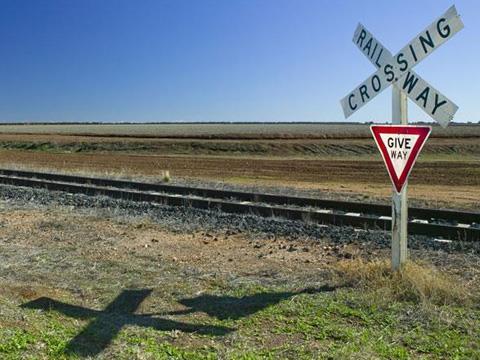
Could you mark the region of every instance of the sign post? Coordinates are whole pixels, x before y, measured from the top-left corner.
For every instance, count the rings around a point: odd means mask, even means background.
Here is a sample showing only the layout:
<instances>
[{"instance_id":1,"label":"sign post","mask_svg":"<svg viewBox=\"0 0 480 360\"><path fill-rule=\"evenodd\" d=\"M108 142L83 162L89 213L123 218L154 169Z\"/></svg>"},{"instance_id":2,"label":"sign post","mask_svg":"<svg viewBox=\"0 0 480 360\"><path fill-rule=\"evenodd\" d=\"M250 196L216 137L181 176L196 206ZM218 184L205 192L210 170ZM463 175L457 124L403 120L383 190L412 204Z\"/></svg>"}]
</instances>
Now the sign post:
<instances>
[{"instance_id":1,"label":"sign post","mask_svg":"<svg viewBox=\"0 0 480 360\"><path fill-rule=\"evenodd\" d=\"M392 84L392 125L390 130L383 129L385 134L389 134L392 144L385 144L380 130L372 125L372 132L382 154L394 186L392 197L392 270L400 270L407 257L407 226L408 222L407 181L408 175L419 152L430 132L430 128L412 127L408 131L407 96L443 127L447 126L458 109L458 106L415 73L412 68L460 31L464 26L454 6L450 8L394 55L387 49L361 24L357 26L352 41L378 70L359 85L340 101L346 119Z\"/></svg>"},{"instance_id":2,"label":"sign post","mask_svg":"<svg viewBox=\"0 0 480 360\"><path fill-rule=\"evenodd\" d=\"M408 218L407 189L407 184L406 182L399 195L394 188L392 191L392 241L391 245L392 255L392 269L396 271L400 269L401 265L407 261L407 246L408 232L407 228ZM392 88L392 124L406 125L408 124L407 113L407 96L398 87L394 86Z\"/></svg>"},{"instance_id":3,"label":"sign post","mask_svg":"<svg viewBox=\"0 0 480 360\"><path fill-rule=\"evenodd\" d=\"M419 154L431 131L431 127L427 126L412 126L406 125L406 117L403 116L404 124L394 125L372 125L371 130L384 161L391 179L393 187L392 202L392 269L399 270L407 258L407 228L408 218L407 195L407 179ZM393 109L394 115L396 110L401 112L398 114L405 115L406 107L406 96L396 89L393 89ZM399 122L399 120L394 118L394 122Z\"/></svg>"}]
</instances>

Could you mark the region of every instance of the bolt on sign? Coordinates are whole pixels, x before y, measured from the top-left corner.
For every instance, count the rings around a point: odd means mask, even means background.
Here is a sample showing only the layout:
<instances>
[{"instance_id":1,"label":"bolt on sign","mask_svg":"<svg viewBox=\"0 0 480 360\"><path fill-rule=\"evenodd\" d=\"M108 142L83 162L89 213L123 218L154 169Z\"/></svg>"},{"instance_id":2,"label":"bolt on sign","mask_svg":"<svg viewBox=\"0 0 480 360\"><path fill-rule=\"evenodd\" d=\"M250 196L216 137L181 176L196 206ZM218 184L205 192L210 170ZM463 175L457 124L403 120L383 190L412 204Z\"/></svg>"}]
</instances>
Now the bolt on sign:
<instances>
[{"instance_id":1,"label":"bolt on sign","mask_svg":"<svg viewBox=\"0 0 480 360\"><path fill-rule=\"evenodd\" d=\"M378 126L372 125L371 131L385 163L393 185L399 194L406 182L416 160L431 131L431 126L407 126L403 125L393 126Z\"/></svg>"},{"instance_id":2,"label":"bolt on sign","mask_svg":"<svg viewBox=\"0 0 480 360\"><path fill-rule=\"evenodd\" d=\"M376 72L359 85L340 101L346 118L347 118L392 84L400 88L414 102L442 126L446 127L453 118L458 106L415 73L412 68L451 38L464 27L454 5L414 38L393 56L362 24L358 25L354 33L353 42L360 50L373 64L377 68Z\"/></svg>"}]
</instances>

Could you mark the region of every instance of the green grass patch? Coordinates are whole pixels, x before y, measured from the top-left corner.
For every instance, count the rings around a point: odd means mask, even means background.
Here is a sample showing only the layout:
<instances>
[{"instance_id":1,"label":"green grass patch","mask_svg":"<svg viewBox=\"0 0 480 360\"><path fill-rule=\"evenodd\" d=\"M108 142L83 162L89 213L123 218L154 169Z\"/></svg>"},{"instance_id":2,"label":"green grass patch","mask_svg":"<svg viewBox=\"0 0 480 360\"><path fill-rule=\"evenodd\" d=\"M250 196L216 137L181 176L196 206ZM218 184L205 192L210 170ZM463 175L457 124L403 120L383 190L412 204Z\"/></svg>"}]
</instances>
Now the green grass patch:
<instances>
[{"instance_id":1,"label":"green grass patch","mask_svg":"<svg viewBox=\"0 0 480 360\"><path fill-rule=\"evenodd\" d=\"M215 359L219 358L240 359L312 358L355 358L359 353L372 358L403 359L423 357L476 359L480 353L480 310L472 307L461 307L449 305L437 306L428 306L411 301L397 301L379 306L371 302L370 294L354 289L294 294L284 289L249 288L218 290L213 296L221 297L222 301L212 302L212 307L198 305L204 314L193 313L174 320L196 324L232 327L234 331L223 336L204 335L171 329L165 331L135 326L125 326L99 357L127 359L134 358L172 359ZM15 315L24 319L19 326L0 327L0 358L5 359L34 358L58 359L77 358L76 354L67 352L70 341L88 325L89 321L78 321L60 312L16 308ZM101 337L109 330L106 323L94 336ZM229 310L228 303L239 308Z\"/></svg>"}]
</instances>

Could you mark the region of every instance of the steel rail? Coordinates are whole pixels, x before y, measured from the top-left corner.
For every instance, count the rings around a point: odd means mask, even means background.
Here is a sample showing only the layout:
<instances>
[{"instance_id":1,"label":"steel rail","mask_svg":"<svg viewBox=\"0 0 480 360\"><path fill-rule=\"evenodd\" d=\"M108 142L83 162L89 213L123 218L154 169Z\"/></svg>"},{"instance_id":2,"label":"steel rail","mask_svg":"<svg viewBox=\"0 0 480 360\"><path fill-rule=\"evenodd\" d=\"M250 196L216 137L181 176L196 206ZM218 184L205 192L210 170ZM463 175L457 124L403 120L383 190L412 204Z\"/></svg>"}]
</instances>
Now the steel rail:
<instances>
[{"instance_id":1,"label":"steel rail","mask_svg":"<svg viewBox=\"0 0 480 360\"><path fill-rule=\"evenodd\" d=\"M92 196L103 195L119 199L151 202L173 206L186 206L200 209L215 210L228 213L251 214L263 217L270 217L324 224L328 224L385 230L390 229L391 221L387 216L378 216L378 214L365 214L369 204L364 204L363 212L357 213L340 212L329 209L318 209L293 207L288 204L270 204L263 202L245 200L245 198L221 199L217 191L213 189L200 189L202 196L195 192L182 194L165 192L165 187L195 190L197 188L180 187L172 185L163 185L105 179L20 171L12 170L0 170L0 183L21 186L44 188L49 190L83 194ZM425 223L412 220L409 223L409 231L414 234L445 237L452 240L475 241L480 241L480 228L469 226L458 226L450 224L434 223ZM480 213L466 213L470 216L475 215L474 220L480 221ZM205 196L205 191L213 191L213 197ZM363 205L360 203L339 202L348 204ZM245 192L226 192L228 193L249 194ZM278 195L254 194L269 197ZM310 199L318 202L322 199ZM452 215L453 211L449 211L447 215ZM256 198L250 194L250 198ZM277 196L284 198L290 197Z\"/></svg>"},{"instance_id":2,"label":"steel rail","mask_svg":"<svg viewBox=\"0 0 480 360\"><path fill-rule=\"evenodd\" d=\"M12 176L82 184L88 184L107 187L135 189L133 190L170 193L220 199L233 199L241 201L246 201L280 205L291 205L302 207L329 209L340 211L381 216L391 216L391 206L382 204L356 202L292 196L261 193L203 188L165 184L158 184L143 182L69 175L5 169L0 169L0 174L7 176ZM409 218L414 219L447 221L455 224L459 223L466 224L480 223L480 213L445 209L438 209L414 207L409 207Z\"/></svg>"}]
</instances>

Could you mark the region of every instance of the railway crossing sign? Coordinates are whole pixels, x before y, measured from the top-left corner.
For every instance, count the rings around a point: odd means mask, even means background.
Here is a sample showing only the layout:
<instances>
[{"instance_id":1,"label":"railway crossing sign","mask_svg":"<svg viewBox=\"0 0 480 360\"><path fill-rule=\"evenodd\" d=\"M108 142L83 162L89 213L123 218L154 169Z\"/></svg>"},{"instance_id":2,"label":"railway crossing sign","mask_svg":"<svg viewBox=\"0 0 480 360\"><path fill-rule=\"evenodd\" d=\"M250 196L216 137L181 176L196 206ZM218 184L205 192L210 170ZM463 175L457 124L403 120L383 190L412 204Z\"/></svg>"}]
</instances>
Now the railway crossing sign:
<instances>
[{"instance_id":1,"label":"railway crossing sign","mask_svg":"<svg viewBox=\"0 0 480 360\"><path fill-rule=\"evenodd\" d=\"M407 231L408 217L407 194L407 179L413 165L430 132L430 128L420 127L407 127L407 96L443 127L448 126L459 107L413 71L413 67L450 39L464 27L455 7L451 6L448 10L429 25L394 55L377 40L362 24L358 25L354 33L353 42L372 63L377 70L341 100L341 105L346 119L357 111L381 92L392 85L392 124L397 126L371 127L376 142L380 149L394 186L392 194L392 270L399 270L407 258Z\"/></svg>"},{"instance_id":2,"label":"railway crossing sign","mask_svg":"<svg viewBox=\"0 0 480 360\"><path fill-rule=\"evenodd\" d=\"M431 131L431 126L418 126L398 125L396 126L371 126L371 130L377 145L380 151L385 163L392 182L396 191L400 194L402 189L405 184L417 158Z\"/></svg>"},{"instance_id":3,"label":"railway crossing sign","mask_svg":"<svg viewBox=\"0 0 480 360\"><path fill-rule=\"evenodd\" d=\"M454 6L451 6L448 10L414 38L397 53L393 56L362 24L358 25L354 33L353 42L372 63L378 68L376 72L359 85L340 101L346 119L392 84L406 93L408 97L423 109L429 115L445 128L459 107L410 69L416 65L461 30L464 26Z\"/></svg>"}]
</instances>

